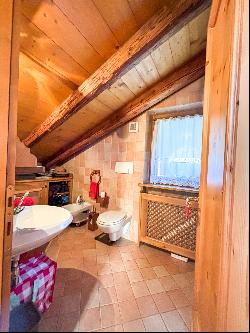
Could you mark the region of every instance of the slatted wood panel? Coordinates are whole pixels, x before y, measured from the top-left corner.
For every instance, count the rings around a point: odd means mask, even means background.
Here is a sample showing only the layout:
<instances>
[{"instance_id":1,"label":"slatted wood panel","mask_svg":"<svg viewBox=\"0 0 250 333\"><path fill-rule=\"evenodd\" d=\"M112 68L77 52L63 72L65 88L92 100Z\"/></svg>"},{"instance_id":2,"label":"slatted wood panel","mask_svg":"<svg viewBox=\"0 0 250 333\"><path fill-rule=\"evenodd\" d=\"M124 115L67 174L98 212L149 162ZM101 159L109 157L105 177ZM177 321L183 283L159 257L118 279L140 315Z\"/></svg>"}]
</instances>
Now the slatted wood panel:
<instances>
[{"instance_id":1,"label":"slatted wood panel","mask_svg":"<svg viewBox=\"0 0 250 333\"><path fill-rule=\"evenodd\" d=\"M184 38L189 41L189 24L180 31L177 37L173 37L155 50L147 57L143 61L137 65L108 89L101 94L92 102L82 109L58 128L47 135L39 142L32 147L32 151L38 158L45 159L59 150L65 145L73 141L89 129L93 128L99 123L109 116L113 112L126 104L162 78L178 67L181 61L186 62L191 56L191 41L188 50L190 52L185 52L183 56L180 55L180 46ZM202 40L206 40L206 29L199 29L199 38L197 38L197 45L195 50L200 51L205 44L198 41ZM199 16L198 22L208 21L208 15L209 11L207 10Z\"/></svg>"},{"instance_id":2,"label":"slatted wood panel","mask_svg":"<svg viewBox=\"0 0 250 333\"><path fill-rule=\"evenodd\" d=\"M191 212L189 220L186 218L185 211L185 201L186 197L180 192L178 196L165 193L162 195L158 195L143 193L140 196L140 216L139 237L139 241L150 244L163 249L194 259L196 246L196 230L198 222L198 211L197 196L191 202Z\"/></svg>"}]
</instances>

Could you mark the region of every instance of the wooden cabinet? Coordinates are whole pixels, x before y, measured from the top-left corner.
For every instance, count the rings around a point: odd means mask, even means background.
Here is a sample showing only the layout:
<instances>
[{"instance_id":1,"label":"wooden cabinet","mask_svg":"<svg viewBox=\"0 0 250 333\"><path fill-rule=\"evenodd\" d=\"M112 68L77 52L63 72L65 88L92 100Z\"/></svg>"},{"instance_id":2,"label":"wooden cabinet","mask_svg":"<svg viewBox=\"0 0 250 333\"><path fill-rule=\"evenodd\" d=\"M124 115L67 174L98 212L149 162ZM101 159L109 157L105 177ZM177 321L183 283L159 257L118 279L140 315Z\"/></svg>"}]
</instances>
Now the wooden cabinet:
<instances>
[{"instance_id":1,"label":"wooden cabinet","mask_svg":"<svg viewBox=\"0 0 250 333\"><path fill-rule=\"evenodd\" d=\"M53 177L40 177L33 180L17 180L15 184L15 195L18 197L22 196L26 191L29 191L29 196L33 198L35 204L45 205L49 203L49 189L51 184L61 182L68 182L68 186L69 190L68 194L69 198L69 203L73 202L72 201L72 183L73 179L71 174L69 177L51 178Z\"/></svg>"}]
</instances>

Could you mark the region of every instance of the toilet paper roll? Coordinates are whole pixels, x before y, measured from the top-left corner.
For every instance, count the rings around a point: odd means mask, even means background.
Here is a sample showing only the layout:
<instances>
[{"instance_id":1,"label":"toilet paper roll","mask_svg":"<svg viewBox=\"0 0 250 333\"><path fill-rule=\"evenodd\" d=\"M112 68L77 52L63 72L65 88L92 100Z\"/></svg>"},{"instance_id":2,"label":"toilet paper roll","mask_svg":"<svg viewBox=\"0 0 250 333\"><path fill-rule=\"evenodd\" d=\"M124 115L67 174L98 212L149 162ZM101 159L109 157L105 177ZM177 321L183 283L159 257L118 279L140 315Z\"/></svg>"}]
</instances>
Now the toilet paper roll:
<instances>
[{"instance_id":1,"label":"toilet paper roll","mask_svg":"<svg viewBox=\"0 0 250 333\"><path fill-rule=\"evenodd\" d=\"M100 194L101 199L102 198L105 198L106 196L106 192L102 191Z\"/></svg>"}]
</instances>

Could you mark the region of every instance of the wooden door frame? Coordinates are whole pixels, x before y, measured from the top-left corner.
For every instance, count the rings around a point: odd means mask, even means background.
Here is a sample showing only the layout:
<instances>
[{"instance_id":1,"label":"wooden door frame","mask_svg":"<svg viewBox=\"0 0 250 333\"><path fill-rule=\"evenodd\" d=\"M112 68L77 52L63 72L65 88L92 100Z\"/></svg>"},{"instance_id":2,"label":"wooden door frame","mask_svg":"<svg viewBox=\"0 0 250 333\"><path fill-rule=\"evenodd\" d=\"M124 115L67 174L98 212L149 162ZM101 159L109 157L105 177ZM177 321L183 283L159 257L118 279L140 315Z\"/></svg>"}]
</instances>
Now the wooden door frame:
<instances>
[{"instance_id":1,"label":"wooden door frame","mask_svg":"<svg viewBox=\"0 0 250 333\"><path fill-rule=\"evenodd\" d=\"M17 124L17 104L18 82L19 35L20 19L20 0L0 0L0 47L1 51L0 56L0 72L1 76L0 83L0 173L1 180L0 185L0 332L8 331L9 323L9 304L11 276L11 259L12 243L13 209L13 200L15 181L15 168L16 146Z\"/></svg>"},{"instance_id":2,"label":"wooden door frame","mask_svg":"<svg viewBox=\"0 0 250 333\"><path fill-rule=\"evenodd\" d=\"M249 48L245 46L249 33L247 26L249 21L248 12L248 0L230 0L224 1L214 0L212 7L209 24L209 30L207 52L207 66L205 84L203 141L203 152L200 199L200 223L197 234L196 268L195 277L195 296L193 316L193 331L248 331L249 322L248 313L248 221L248 203L249 189L240 178L245 177L248 185L249 169L246 162L249 147L249 143L242 144L250 133L242 120L250 109L246 109L247 99L249 108L249 98L247 86L249 66L244 59L248 56ZM231 26L232 33L228 31L230 50L224 69L227 73L219 72L217 63L217 74L211 67L212 52L210 55L210 46L215 42L214 37L218 45L218 35L214 36L213 31L220 11L226 15L230 5L232 15L226 19ZM225 125L225 133L222 129L219 134L222 142L224 154L219 156L218 151L212 147L210 135L211 110L210 99L216 96L211 97L209 93L211 87L216 84L217 89L226 91L224 98L227 98L227 109L218 96L218 102L218 109ZM212 183L213 179L208 181L208 172L211 167L211 161L216 161L219 166L224 165L223 178L218 179L221 183ZM208 219L208 202L210 206L212 216L217 211L216 220L218 227L218 234L212 236L213 231L209 230L209 223L216 218ZM216 82L216 76L228 75L228 91L223 85L223 80L219 81L220 85ZM203 244L212 240L218 242L217 246L211 247L210 253L203 252L210 249ZM209 261L205 258L210 256L211 267L204 267ZM214 288L210 290L200 292L210 285ZM211 159L212 154L222 162ZM242 62L245 62L245 68L241 70ZM207 241L207 231L210 235ZM213 141L216 136L213 132ZM244 100L245 110L242 105ZM210 195L214 195L212 201ZM238 219L236 214L241 215ZM229 69L225 66L229 64ZM211 103L212 107L216 106Z\"/></svg>"}]
</instances>

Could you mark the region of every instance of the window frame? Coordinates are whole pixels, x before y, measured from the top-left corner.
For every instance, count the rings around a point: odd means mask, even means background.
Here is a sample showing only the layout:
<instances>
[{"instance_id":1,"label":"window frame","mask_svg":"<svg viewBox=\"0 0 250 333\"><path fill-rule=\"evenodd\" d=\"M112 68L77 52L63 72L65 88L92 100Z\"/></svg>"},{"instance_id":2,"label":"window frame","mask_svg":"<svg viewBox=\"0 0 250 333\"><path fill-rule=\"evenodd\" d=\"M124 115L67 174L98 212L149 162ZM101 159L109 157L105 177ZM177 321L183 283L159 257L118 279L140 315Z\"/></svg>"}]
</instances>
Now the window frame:
<instances>
[{"instance_id":1,"label":"window frame","mask_svg":"<svg viewBox=\"0 0 250 333\"><path fill-rule=\"evenodd\" d=\"M200 115L203 116L203 105L195 106L192 107L188 106L182 106L184 107L179 106L167 108L157 110L152 110L148 112L147 117L147 121L146 144L146 149L145 151L146 155L144 169L144 184L149 184L155 187L163 187L168 188L172 190L180 190L187 191L185 190L199 192L199 189L195 189L188 187L172 185L154 184L150 183L151 167L152 149L153 135L155 127L155 122L160 119L165 119L181 117Z\"/></svg>"}]
</instances>

